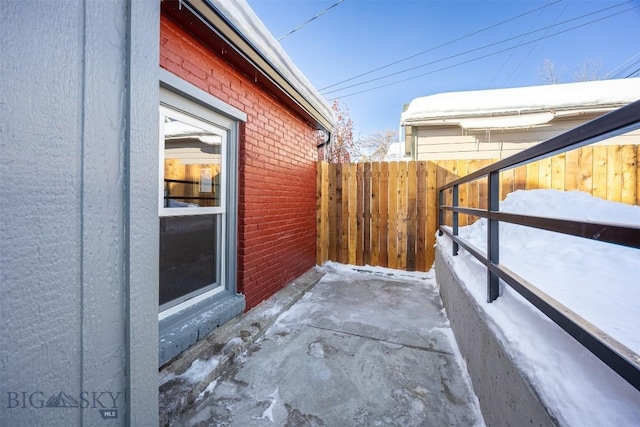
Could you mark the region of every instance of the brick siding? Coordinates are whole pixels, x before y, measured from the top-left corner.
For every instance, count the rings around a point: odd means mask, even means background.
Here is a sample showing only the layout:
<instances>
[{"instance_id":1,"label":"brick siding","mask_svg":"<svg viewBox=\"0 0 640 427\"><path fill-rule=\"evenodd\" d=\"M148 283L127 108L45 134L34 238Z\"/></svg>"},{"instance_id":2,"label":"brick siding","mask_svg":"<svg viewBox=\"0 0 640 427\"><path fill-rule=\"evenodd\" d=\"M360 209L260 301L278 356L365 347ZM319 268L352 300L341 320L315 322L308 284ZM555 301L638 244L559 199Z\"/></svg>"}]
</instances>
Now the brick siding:
<instances>
[{"instance_id":1,"label":"brick siding","mask_svg":"<svg viewBox=\"0 0 640 427\"><path fill-rule=\"evenodd\" d=\"M315 130L293 111L284 106L263 88L224 61L220 52L216 52L188 34L183 28L166 16L161 16L160 66L223 101L245 112L248 116L247 122L240 126L239 145L238 291L245 295L248 310L282 288L285 284L315 265L315 223L316 169Z\"/></svg>"}]
</instances>

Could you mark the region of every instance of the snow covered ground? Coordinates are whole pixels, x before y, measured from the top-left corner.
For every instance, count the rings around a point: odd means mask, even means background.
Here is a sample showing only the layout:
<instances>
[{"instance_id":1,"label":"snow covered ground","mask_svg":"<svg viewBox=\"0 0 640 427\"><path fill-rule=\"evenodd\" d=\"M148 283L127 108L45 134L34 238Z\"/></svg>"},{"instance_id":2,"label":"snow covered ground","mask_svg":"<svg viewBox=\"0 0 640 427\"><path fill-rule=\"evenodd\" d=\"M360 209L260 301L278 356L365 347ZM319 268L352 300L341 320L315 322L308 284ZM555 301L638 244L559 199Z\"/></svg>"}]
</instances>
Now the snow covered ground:
<instances>
[{"instance_id":1,"label":"snow covered ground","mask_svg":"<svg viewBox=\"0 0 640 427\"><path fill-rule=\"evenodd\" d=\"M467 289L486 313L489 324L524 373L536 387L546 405L564 426L640 426L640 393L627 383L507 285L501 282L501 296L491 304L486 303L486 268L461 247L457 257L451 257L451 239L442 235L437 242ZM634 351L640 353L640 250L510 224L500 224L500 262L560 302ZM605 201L580 192L564 192L553 190L530 190L511 193L500 205L501 211L559 218L583 219L640 225L640 207ZM482 219L469 226L460 228L460 236L486 252L486 220Z\"/></svg>"}]
</instances>

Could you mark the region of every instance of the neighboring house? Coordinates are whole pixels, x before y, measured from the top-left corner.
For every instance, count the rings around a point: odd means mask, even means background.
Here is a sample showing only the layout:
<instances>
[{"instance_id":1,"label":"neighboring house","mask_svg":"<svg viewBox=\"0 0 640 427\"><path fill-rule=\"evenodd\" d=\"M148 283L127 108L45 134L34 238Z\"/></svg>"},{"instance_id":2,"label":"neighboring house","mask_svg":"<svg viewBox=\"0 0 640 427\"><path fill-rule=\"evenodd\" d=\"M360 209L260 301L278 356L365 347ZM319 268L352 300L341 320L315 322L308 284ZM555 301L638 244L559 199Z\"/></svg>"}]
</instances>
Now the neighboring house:
<instances>
[{"instance_id":1,"label":"neighboring house","mask_svg":"<svg viewBox=\"0 0 640 427\"><path fill-rule=\"evenodd\" d=\"M597 81L515 88L443 93L417 98L406 106L401 116L401 125L405 127L405 152L415 160L492 159L504 158L578 126L640 98L640 77L628 79ZM606 144L640 144L640 131L608 140Z\"/></svg>"},{"instance_id":2,"label":"neighboring house","mask_svg":"<svg viewBox=\"0 0 640 427\"><path fill-rule=\"evenodd\" d=\"M158 425L158 368L221 324L265 299L315 264L316 139L318 130L331 134L334 120L329 106L290 60L245 2L216 0L144 1L115 0L111 2L7 2L1 6L3 53L1 75L0 228L2 249L0 253L1 318L0 347L0 419L8 425L100 425L110 418L109 425ZM47 407L60 402L64 410Z\"/></svg>"}]
</instances>

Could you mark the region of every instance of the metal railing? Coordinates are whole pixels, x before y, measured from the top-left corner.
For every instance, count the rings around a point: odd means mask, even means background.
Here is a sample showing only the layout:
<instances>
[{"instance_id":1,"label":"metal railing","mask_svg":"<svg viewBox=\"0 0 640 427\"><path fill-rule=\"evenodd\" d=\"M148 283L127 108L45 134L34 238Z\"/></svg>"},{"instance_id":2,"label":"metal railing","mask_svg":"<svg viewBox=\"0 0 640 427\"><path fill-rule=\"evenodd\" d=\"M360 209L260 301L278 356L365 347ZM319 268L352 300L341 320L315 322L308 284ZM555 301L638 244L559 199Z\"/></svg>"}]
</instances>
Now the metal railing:
<instances>
[{"instance_id":1,"label":"metal railing","mask_svg":"<svg viewBox=\"0 0 640 427\"><path fill-rule=\"evenodd\" d=\"M442 186L438 190L439 197L438 216L440 235L447 234L453 241L453 256L457 255L460 246L485 265L487 269L487 302L492 302L498 297L500 278L634 387L640 391L640 356L612 337L560 303L499 262L499 222L505 222L640 249L640 226L591 221L581 221L499 212L500 172L590 144L640 128L640 101L637 101L544 142ZM486 254L458 236L458 217L460 213L488 219ZM459 207L458 190L460 185L488 176L487 209ZM452 229L444 226L444 211L452 211ZM449 188L452 195L452 205L444 205L444 194Z\"/></svg>"}]
</instances>

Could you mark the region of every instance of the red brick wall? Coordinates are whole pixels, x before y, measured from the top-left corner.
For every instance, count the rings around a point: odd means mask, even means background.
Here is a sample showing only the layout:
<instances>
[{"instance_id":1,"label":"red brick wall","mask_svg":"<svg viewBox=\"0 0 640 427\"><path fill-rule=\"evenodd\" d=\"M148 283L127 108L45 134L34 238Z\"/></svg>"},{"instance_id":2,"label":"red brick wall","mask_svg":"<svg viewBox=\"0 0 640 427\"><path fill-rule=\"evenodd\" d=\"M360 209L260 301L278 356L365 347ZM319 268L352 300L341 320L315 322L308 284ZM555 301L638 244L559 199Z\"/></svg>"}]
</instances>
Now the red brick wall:
<instances>
[{"instance_id":1,"label":"red brick wall","mask_svg":"<svg viewBox=\"0 0 640 427\"><path fill-rule=\"evenodd\" d=\"M315 130L293 111L280 104L277 99L224 61L221 56L196 39L191 38L177 23L162 15L160 37L160 66L225 102L247 113L248 121L240 127L238 263L238 291L245 294L248 310L280 289L285 284L315 265L315 175L316 167Z\"/></svg>"}]
</instances>

